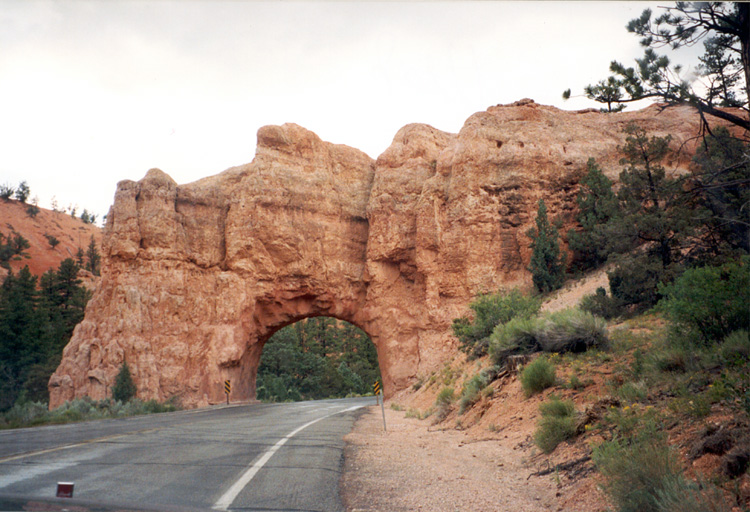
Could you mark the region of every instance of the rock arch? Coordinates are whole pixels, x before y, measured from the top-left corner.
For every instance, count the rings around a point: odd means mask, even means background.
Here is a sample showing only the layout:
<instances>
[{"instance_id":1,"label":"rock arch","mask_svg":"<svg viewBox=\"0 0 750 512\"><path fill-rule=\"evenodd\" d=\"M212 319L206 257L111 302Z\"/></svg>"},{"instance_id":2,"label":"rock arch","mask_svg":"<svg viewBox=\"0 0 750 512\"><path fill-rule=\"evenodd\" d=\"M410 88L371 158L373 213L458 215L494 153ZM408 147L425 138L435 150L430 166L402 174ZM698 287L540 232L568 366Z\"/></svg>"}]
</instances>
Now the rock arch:
<instances>
[{"instance_id":1,"label":"rock arch","mask_svg":"<svg viewBox=\"0 0 750 512\"><path fill-rule=\"evenodd\" d=\"M621 127L628 122L639 122L655 135L673 134L675 148L697 133L697 118L689 109L677 108L608 115L590 111L565 112L524 100L513 105L493 107L470 117L457 136L423 125L409 125L399 130L391 146L375 161L356 149L321 141L315 134L293 124L261 128L254 162L187 185L177 185L167 174L153 168L142 180L120 182L106 225L103 247L103 277L50 382L51 408L77 396L105 397L123 360L129 363L142 398L165 399L177 394L188 407L223 401L222 381L229 377L244 394L234 398L253 398L256 367L264 343L276 329L305 317L320 315L343 319L363 329L376 345L387 396L407 387L414 378L432 371L456 353L456 341L451 334L451 320L465 313L475 293L529 282L527 228L532 225L537 199L544 196L550 213L572 226L577 182L588 158L593 156L611 177L619 172L617 145L623 142ZM685 168L690 154L686 151L673 157L672 169Z\"/></svg>"}]
</instances>

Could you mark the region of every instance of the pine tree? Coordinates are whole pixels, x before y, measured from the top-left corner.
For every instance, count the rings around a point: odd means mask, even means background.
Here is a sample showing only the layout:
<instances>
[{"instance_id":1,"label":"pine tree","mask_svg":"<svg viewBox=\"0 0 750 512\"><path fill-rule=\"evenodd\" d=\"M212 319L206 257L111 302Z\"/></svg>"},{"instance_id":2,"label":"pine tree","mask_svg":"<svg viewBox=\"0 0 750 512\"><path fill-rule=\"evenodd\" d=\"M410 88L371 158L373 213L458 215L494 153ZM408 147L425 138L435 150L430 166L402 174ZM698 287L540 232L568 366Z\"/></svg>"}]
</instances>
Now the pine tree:
<instances>
[{"instance_id":1,"label":"pine tree","mask_svg":"<svg viewBox=\"0 0 750 512\"><path fill-rule=\"evenodd\" d=\"M5 184L0 185L0 199L8 201L12 198L15 193L15 188L6 182Z\"/></svg>"},{"instance_id":2,"label":"pine tree","mask_svg":"<svg viewBox=\"0 0 750 512\"><path fill-rule=\"evenodd\" d=\"M132 377L129 367L126 361L124 361L116 377L114 385L112 389L112 399L123 402L127 402L135 397L137 392L137 389Z\"/></svg>"},{"instance_id":3,"label":"pine tree","mask_svg":"<svg viewBox=\"0 0 750 512\"><path fill-rule=\"evenodd\" d=\"M22 181L16 189L15 194L16 199L22 203L25 203L28 198L30 194L30 189L26 181Z\"/></svg>"},{"instance_id":4,"label":"pine tree","mask_svg":"<svg viewBox=\"0 0 750 512\"><path fill-rule=\"evenodd\" d=\"M569 248L574 252L574 264L577 269L584 270L597 267L604 263L613 249L613 237L609 227L612 220L619 216L619 210L617 198L612 189L612 182L603 173L592 157L587 164L587 173L581 181L579 193L577 198L578 210L577 219L582 228L578 231L570 230L568 234L568 240Z\"/></svg>"},{"instance_id":5,"label":"pine tree","mask_svg":"<svg viewBox=\"0 0 750 512\"><path fill-rule=\"evenodd\" d=\"M732 251L750 252L750 172L750 144L732 136L726 128L720 127L713 130L712 134L704 139L694 158L697 165L691 181L692 193L696 194L706 214L705 221L701 223L705 229L702 239L703 245L702 249L711 254L716 255L728 248Z\"/></svg>"},{"instance_id":6,"label":"pine tree","mask_svg":"<svg viewBox=\"0 0 750 512\"><path fill-rule=\"evenodd\" d=\"M621 148L626 156L620 161L628 167L621 172L618 197L623 214L622 219L616 229L623 237L628 236L636 238L638 242L650 244L650 251L659 257L663 267L667 268L680 257L680 247L682 242L692 234L691 220L694 214L692 206L688 201L689 197L684 192L683 180L667 176L661 162L668 152L671 137L648 137L645 131L636 125L629 125L624 129L627 136L625 146Z\"/></svg>"},{"instance_id":7,"label":"pine tree","mask_svg":"<svg viewBox=\"0 0 750 512\"><path fill-rule=\"evenodd\" d=\"M546 207L543 199L540 198L536 220L536 228L532 228L528 233L532 240L530 247L533 249L529 268L531 272L534 285L540 292L545 293L558 289L562 286L564 280L565 262L565 255L560 252L557 228L548 221Z\"/></svg>"},{"instance_id":8,"label":"pine tree","mask_svg":"<svg viewBox=\"0 0 750 512\"><path fill-rule=\"evenodd\" d=\"M76 325L82 320L85 307L90 295L77 278L78 268L71 258L62 262L59 269L47 271L39 280L39 289L37 289L37 279L26 267L17 274L10 272L0 288L0 410L9 408L16 400L44 401L48 399L47 382L59 363L63 349L69 340Z\"/></svg>"},{"instance_id":9,"label":"pine tree","mask_svg":"<svg viewBox=\"0 0 750 512\"><path fill-rule=\"evenodd\" d=\"M0 367L3 373L0 388L0 409L5 409L13 405L23 387L26 371L33 364L40 362L42 351L40 345L41 326L36 308L37 301L36 280L26 265L16 276L11 271L3 283L0 293Z\"/></svg>"},{"instance_id":10,"label":"pine tree","mask_svg":"<svg viewBox=\"0 0 750 512\"><path fill-rule=\"evenodd\" d=\"M101 257L97 249L95 241L92 235L86 254L87 261L86 264L86 269L93 273L94 275L99 276L100 274L100 267Z\"/></svg>"},{"instance_id":11,"label":"pine tree","mask_svg":"<svg viewBox=\"0 0 750 512\"><path fill-rule=\"evenodd\" d=\"M678 104L691 106L697 110L707 127L706 115L717 117L744 129L746 133L750 128L748 103L750 82L750 4L742 2L677 2L674 7L665 7L664 13L653 18L651 9L645 9L640 16L627 23L627 30L641 37L640 43L645 49L643 57L636 60L636 66L628 67L614 60L610 65L611 76L585 88L586 96L615 110L628 103L651 98L673 105ZM704 43L704 52L697 67L699 81L685 77L680 65L672 65L668 56L658 54L656 50L664 47L675 50L696 45L701 39ZM719 107L740 107L740 112L724 109ZM563 98L571 96L568 90L564 92ZM694 89L693 80L700 85Z\"/></svg>"}]
</instances>

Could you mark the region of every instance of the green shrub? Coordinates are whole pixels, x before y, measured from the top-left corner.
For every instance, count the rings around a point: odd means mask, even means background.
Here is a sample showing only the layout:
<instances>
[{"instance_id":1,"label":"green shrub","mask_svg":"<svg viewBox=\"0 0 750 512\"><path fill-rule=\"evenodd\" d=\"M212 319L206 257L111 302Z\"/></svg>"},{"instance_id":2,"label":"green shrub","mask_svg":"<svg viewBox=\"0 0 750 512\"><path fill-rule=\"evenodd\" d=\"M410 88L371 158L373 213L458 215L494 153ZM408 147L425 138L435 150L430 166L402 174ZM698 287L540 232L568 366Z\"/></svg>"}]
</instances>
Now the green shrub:
<instances>
[{"instance_id":1,"label":"green shrub","mask_svg":"<svg viewBox=\"0 0 750 512\"><path fill-rule=\"evenodd\" d=\"M595 294L585 295L581 300L580 305L580 309L602 318L609 319L615 318L621 314L622 305L616 298L609 296L603 287L598 287Z\"/></svg>"},{"instance_id":2,"label":"green shrub","mask_svg":"<svg viewBox=\"0 0 750 512\"><path fill-rule=\"evenodd\" d=\"M475 403L478 401L484 388L486 387L489 381L487 372L481 372L470 379L464 384L459 402L459 414L462 414Z\"/></svg>"},{"instance_id":3,"label":"green shrub","mask_svg":"<svg viewBox=\"0 0 750 512\"><path fill-rule=\"evenodd\" d=\"M647 428L632 440L616 439L602 443L593 450L592 457L599 471L605 478L604 489L619 512L658 512L660 495L666 488L673 485L681 476L676 456L667 444L665 439L652 428Z\"/></svg>"},{"instance_id":4,"label":"green shrub","mask_svg":"<svg viewBox=\"0 0 750 512\"><path fill-rule=\"evenodd\" d=\"M436 406L441 407L450 406L454 399L454 389L449 387L444 387L438 394L436 400Z\"/></svg>"},{"instance_id":5,"label":"green shrub","mask_svg":"<svg viewBox=\"0 0 750 512\"><path fill-rule=\"evenodd\" d=\"M17 403L3 415L6 425L12 428L16 428L26 426L31 426L46 422L49 417L49 412L46 404L39 402L26 402L21 404Z\"/></svg>"},{"instance_id":6,"label":"green shrub","mask_svg":"<svg viewBox=\"0 0 750 512\"><path fill-rule=\"evenodd\" d=\"M692 395L681 397L673 400L669 402L669 408L676 413L688 415L697 418L703 418L709 415L711 403L707 394L692 394Z\"/></svg>"},{"instance_id":7,"label":"green shrub","mask_svg":"<svg viewBox=\"0 0 750 512\"><path fill-rule=\"evenodd\" d=\"M504 364L508 356L517 353L531 353L542 349L538 341L538 334L540 330L541 322L540 317L519 317L513 319L506 323L498 325L493 332L490 338L489 349L489 353L494 364L501 366Z\"/></svg>"},{"instance_id":8,"label":"green shrub","mask_svg":"<svg viewBox=\"0 0 750 512\"><path fill-rule=\"evenodd\" d=\"M86 396L65 403L53 411L49 411L46 404L39 402L28 402L16 405L0 417L0 428L11 428L26 427L49 423L58 424L108 418L176 411L181 409L176 399L171 399L163 403L152 400L144 402L137 399L133 399L126 403L110 399L95 401Z\"/></svg>"},{"instance_id":9,"label":"green shrub","mask_svg":"<svg viewBox=\"0 0 750 512\"><path fill-rule=\"evenodd\" d=\"M542 416L555 417L561 417L572 416L574 413L574 405L572 401L566 400L564 401L554 394L550 396L548 401L541 404L539 408Z\"/></svg>"},{"instance_id":10,"label":"green shrub","mask_svg":"<svg viewBox=\"0 0 750 512\"><path fill-rule=\"evenodd\" d=\"M545 453L550 453L562 442L575 436L576 434L576 423L574 405L571 401L563 401L552 394L549 401L545 402L540 405L540 411L542 416L538 424L538 428L534 435L535 444Z\"/></svg>"},{"instance_id":11,"label":"green shrub","mask_svg":"<svg viewBox=\"0 0 750 512\"><path fill-rule=\"evenodd\" d=\"M638 382L626 382L618 389L617 393L620 398L626 402L632 403L637 402L642 402L647 397L648 393L647 387L645 381L640 381Z\"/></svg>"},{"instance_id":12,"label":"green shrub","mask_svg":"<svg viewBox=\"0 0 750 512\"><path fill-rule=\"evenodd\" d=\"M524 367L520 375L520 380L524 391L527 397L531 396L555 385L556 381L555 366L545 357L539 357Z\"/></svg>"},{"instance_id":13,"label":"green shrub","mask_svg":"<svg viewBox=\"0 0 750 512\"><path fill-rule=\"evenodd\" d=\"M438 423L444 420L448 416L451 411L451 406L455 398L455 393L453 388L449 387L445 387L439 392L435 403L434 412L435 414L433 423Z\"/></svg>"},{"instance_id":14,"label":"green shrub","mask_svg":"<svg viewBox=\"0 0 750 512\"><path fill-rule=\"evenodd\" d=\"M726 502L720 489L713 485L703 483L699 485L682 478L666 480L657 493L658 512L730 512L731 508Z\"/></svg>"},{"instance_id":15,"label":"green shrub","mask_svg":"<svg viewBox=\"0 0 750 512\"><path fill-rule=\"evenodd\" d=\"M654 367L661 372L665 372L682 373L686 372L691 364L691 359L694 354L688 353L683 347L671 347L655 352L652 356Z\"/></svg>"},{"instance_id":16,"label":"green shrub","mask_svg":"<svg viewBox=\"0 0 750 512\"><path fill-rule=\"evenodd\" d=\"M588 386L591 382L590 380L582 381L580 379L577 375L571 375L568 383L566 387L573 390L581 390Z\"/></svg>"},{"instance_id":17,"label":"green shrub","mask_svg":"<svg viewBox=\"0 0 750 512\"><path fill-rule=\"evenodd\" d=\"M459 340L461 350L473 357L480 357L486 355L490 336L497 325L506 323L517 317L529 317L534 315L540 310L541 302L538 297L523 294L519 289L513 289L509 292L500 292L478 296L469 306L475 314L473 320L466 318L455 319L452 326L454 334Z\"/></svg>"},{"instance_id":18,"label":"green shrub","mask_svg":"<svg viewBox=\"0 0 750 512\"><path fill-rule=\"evenodd\" d=\"M659 303L659 307L674 324L684 326L699 333L704 343L709 344L720 341L734 331L747 328L750 322L750 257L744 257L739 261L726 264L720 267L708 267L688 269L672 284L660 285L659 290L664 297Z\"/></svg>"},{"instance_id":19,"label":"green shrub","mask_svg":"<svg viewBox=\"0 0 750 512\"><path fill-rule=\"evenodd\" d=\"M654 413L650 411L642 415L638 411L627 405L621 408L612 406L605 414L602 419L602 423L610 426L617 432L617 436L623 436L627 438L634 436L637 431L643 424L645 419L650 422L654 422L653 417Z\"/></svg>"},{"instance_id":20,"label":"green shrub","mask_svg":"<svg viewBox=\"0 0 750 512\"><path fill-rule=\"evenodd\" d=\"M546 317L540 336L540 343L544 351L557 353L566 352L582 352L590 348L605 348L608 342L606 327L606 322L602 319L582 310L573 308L553 313Z\"/></svg>"},{"instance_id":21,"label":"green shrub","mask_svg":"<svg viewBox=\"0 0 750 512\"><path fill-rule=\"evenodd\" d=\"M696 485L684 478L675 453L668 445L664 435L658 432L653 424L648 424L639 433L630 438L619 438L605 442L594 448L592 456L597 468L605 478L603 488L614 504L618 512L728 512L730 508L717 488L712 485Z\"/></svg>"},{"instance_id":22,"label":"green shrub","mask_svg":"<svg viewBox=\"0 0 750 512\"><path fill-rule=\"evenodd\" d=\"M747 330L735 331L725 338L721 348L721 356L724 362L731 366L742 366L747 364L750 360L750 338Z\"/></svg>"},{"instance_id":23,"label":"green shrub","mask_svg":"<svg viewBox=\"0 0 750 512\"><path fill-rule=\"evenodd\" d=\"M127 402L136 396L137 389L131 375L128 363L124 361L116 377L114 385L112 389L112 398L117 401Z\"/></svg>"},{"instance_id":24,"label":"green shrub","mask_svg":"<svg viewBox=\"0 0 750 512\"><path fill-rule=\"evenodd\" d=\"M405 415L405 418L411 418L422 419L422 415L418 409L414 408L410 408L406 411Z\"/></svg>"},{"instance_id":25,"label":"green shrub","mask_svg":"<svg viewBox=\"0 0 750 512\"><path fill-rule=\"evenodd\" d=\"M555 352L581 352L594 347L603 348L609 344L605 321L587 312L576 309L569 309L532 318L515 318L505 324L497 326L490 339L489 351L495 365L503 365L510 355L518 353L531 353L536 351Z\"/></svg>"}]
</instances>

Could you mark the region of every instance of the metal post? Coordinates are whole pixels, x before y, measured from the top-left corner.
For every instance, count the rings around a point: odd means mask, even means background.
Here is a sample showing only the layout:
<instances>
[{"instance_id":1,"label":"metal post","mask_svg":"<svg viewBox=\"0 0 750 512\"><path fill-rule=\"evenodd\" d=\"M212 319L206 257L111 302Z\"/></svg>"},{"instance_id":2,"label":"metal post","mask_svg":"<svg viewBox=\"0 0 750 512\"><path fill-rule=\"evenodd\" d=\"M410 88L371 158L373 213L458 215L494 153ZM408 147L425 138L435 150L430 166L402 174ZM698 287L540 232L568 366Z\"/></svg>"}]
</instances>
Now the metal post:
<instances>
[{"instance_id":1,"label":"metal post","mask_svg":"<svg viewBox=\"0 0 750 512\"><path fill-rule=\"evenodd\" d=\"M379 402L381 402L381 406L383 418L384 432L387 432L386 423L385 413L384 408L384 396L383 399Z\"/></svg>"}]
</instances>

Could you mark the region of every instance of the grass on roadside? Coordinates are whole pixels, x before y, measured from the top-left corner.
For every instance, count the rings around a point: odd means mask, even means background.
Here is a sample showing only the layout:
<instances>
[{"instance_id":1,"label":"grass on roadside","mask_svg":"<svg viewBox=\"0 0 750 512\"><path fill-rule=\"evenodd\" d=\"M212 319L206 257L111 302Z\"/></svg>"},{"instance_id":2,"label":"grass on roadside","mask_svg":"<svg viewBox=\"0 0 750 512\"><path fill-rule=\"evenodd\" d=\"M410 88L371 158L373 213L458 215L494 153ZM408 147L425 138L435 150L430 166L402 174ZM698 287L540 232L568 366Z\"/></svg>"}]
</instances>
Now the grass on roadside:
<instances>
[{"instance_id":1,"label":"grass on roadside","mask_svg":"<svg viewBox=\"0 0 750 512\"><path fill-rule=\"evenodd\" d=\"M124 402L107 399L96 401L85 397L67 402L58 408L50 411L45 403L39 402L27 402L23 404L17 404L0 416L0 429L17 428L36 426L47 424L60 424L92 420L114 418L174 411L181 409L176 400L172 400L162 403L155 400L142 401L137 399Z\"/></svg>"}]
</instances>

